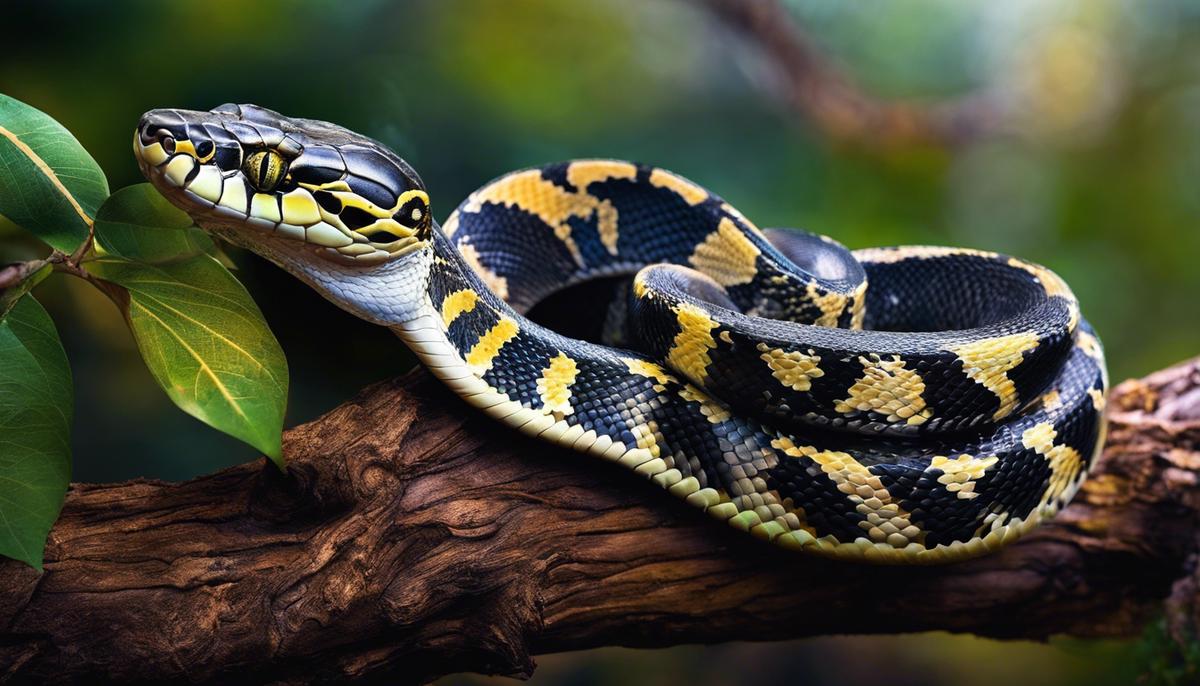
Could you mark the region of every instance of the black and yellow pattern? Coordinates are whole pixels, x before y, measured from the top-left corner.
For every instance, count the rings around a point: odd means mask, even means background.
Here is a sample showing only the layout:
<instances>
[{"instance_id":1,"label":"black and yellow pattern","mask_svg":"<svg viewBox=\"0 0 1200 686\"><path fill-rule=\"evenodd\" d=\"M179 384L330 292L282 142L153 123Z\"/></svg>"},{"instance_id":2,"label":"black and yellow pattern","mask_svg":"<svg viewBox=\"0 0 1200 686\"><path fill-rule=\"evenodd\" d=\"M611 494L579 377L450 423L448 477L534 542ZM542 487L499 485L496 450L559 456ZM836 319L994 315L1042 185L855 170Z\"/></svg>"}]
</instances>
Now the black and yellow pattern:
<instances>
[{"instance_id":1,"label":"black and yellow pattern","mask_svg":"<svg viewBox=\"0 0 1200 686\"><path fill-rule=\"evenodd\" d=\"M618 462L721 520L780 545L835 557L894 563L947 561L995 550L1055 513L1076 491L1102 441L1105 383L1102 351L1068 287L1049 270L1005 256L966 249L915 247L849 251L828 238L795 231L762 232L718 196L669 171L621 161L581 160L511 173L474 192L438 229L430 223L426 192L412 169L377 144L328 124L291 119L257 108L228 106L209 113L157 111L144 118L134 145L148 177L201 224L275 260L354 313L391 326L447 385L483 411L531 435ZM613 308L629 351L566 337L530 321L522 313L564 287L603 276L630 276L629 300ZM220 188L242 182L245 194L277 202L280 218L265 232L251 200L224 205L212 188L191 189L198 177L220 175ZM328 225L359 248L281 230L287 225ZM300 219L307 206L286 198L307 192L320 209Z\"/></svg>"}]
</instances>

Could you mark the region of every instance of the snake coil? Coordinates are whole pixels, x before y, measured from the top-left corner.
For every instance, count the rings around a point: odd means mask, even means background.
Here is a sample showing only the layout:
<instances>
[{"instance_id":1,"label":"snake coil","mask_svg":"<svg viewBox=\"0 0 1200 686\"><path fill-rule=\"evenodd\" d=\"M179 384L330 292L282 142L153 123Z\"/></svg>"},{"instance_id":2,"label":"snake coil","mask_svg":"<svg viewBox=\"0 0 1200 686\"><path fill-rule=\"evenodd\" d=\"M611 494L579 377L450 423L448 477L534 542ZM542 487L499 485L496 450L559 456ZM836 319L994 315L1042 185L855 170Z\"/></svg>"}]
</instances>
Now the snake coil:
<instances>
[{"instance_id":1,"label":"snake coil","mask_svg":"<svg viewBox=\"0 0 1200 686\"><path fill-rule=\"evenodd\" d=\"M425 187L411 167L377 142L326 122L290 118L252 105L226 105L209 112L158 109L143 116L134 137L134 150L147 179L202 227L281 265L344 309L394 330L436 376L468 402L522 432L621 464L724 522L785 547L835 557L888 563L941 562L993 551L1056 513L1076 492L1103 441L1106 378L1101 346L1067 284L1046 268L1004 255L958 248L904 247L850 251L831 239L798 231L762 231L720 197L667 170L615 160L577 160L509 173L475 191L439 227L433 222ZM569 285L616 276L632 279L602 325L607 345L564 336L529 320L523 313ZM578 303L590 318L600 309Z\"/></svg>"}]
</instances>

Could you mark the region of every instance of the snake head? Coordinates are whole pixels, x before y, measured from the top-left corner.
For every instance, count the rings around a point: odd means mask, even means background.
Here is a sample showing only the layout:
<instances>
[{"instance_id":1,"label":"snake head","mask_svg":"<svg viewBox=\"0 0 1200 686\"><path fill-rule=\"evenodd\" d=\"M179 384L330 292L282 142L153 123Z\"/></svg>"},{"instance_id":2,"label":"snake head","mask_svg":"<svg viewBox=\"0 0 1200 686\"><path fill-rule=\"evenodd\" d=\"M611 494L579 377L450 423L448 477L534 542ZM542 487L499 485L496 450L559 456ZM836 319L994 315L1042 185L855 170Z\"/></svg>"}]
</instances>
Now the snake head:
<instances>
[{"instance_id":1,"label":"snake head","mask_svg":"<svg viewBox=\"0 0 1200 686\"><path fill-rule=\"evenodd\" d=\"M240 244L255 248L268 241L304 245L325 259L351 264L378 264L429 246L433 230L428 195L418 175L408 164L375 141L332 124L313 120L290 118L258 106L226 104L207 112L172 109L155 109L141 116L132 145L143 174L173 203L188 213L198 224Z\"/></svg>"}]
</instances>

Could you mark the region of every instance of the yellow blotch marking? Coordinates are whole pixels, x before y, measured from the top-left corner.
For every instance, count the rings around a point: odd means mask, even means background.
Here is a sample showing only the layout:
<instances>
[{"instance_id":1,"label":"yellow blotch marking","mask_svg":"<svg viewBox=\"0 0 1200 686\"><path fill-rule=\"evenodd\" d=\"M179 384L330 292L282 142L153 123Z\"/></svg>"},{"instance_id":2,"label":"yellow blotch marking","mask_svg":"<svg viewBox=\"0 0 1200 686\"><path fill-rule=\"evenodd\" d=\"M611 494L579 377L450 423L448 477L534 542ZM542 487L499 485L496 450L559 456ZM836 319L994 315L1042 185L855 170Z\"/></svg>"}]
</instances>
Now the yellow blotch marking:
<instances>
[{"instance_id":1,"label":"yellow blotch marking","mask_svg":"<svg viewBox=\"0 0 1200 686\"><path fill-rule=\"evenodd\" d=\"M412 228L402 225L389 217L376 220L373 224L354 230L374 243L389 243L395 240L414 238L415 232Z\"/></svg>"},{"instance_id":2,"label":"yellow blotch marking","mask_svg":"<svg viewBox=\"0 0 1200 686\"><path fill-rule=\"evenodd\" d=\"M666 384L677 380L670 374L659 364L640 359L632 358L621 358L631 373L655 380L658 384Z\"/></svg>"},{"instance_id":3,"label":"yellow blotch marking","mask_svg":"<svg viewBox=\"0 0 1200 686\"><path fill-rule=\"evenodd\" d=\"M215 144L209 154L203 157L199 155L192 141L188 140L177 140L175 144L175 150L176 154L181 153L187 153L200 162L205 163L212 159L215 154L216 149Z\"/></svg>"},{"instance_id":4,"label":"yellow blotch marking","mask_svg":"<svg viewBox=\"0 0 1200 686\"><path fill-rule=\"evenodd\" d=\"M890 359L884 359L873 353L869 358L860 356L859 361L864 369L864 375L848 391L849 397L838 402L835 406L836 411L846 414L856 411L877 413L885 416L887 421L895 423L903 421L909 425L920 425L932 416L932 410L927 407L922 395L925 389L925 385L919 374L905 367L905 362L896 354Z\"/></svg>"},{"instance_id":5,"label":"yellow blotch marking","mask_svg":"<svg viewBox=\"0 0 1200 686\"><path fill-rule=\"evenodd\" d=\"M260 218L277 224L282 218L279 208L274 196L262 193L255 193L251 199L250 216ZM179 159L189 159L180 157Z\"/></svg>"},{"instance_id":6,"label":"yellow blotch marking","mask_svg":"<svg viewBox=\"0 0 1200 686\"><path fill-rule=\"evenodd\" d=\"M606 200L601 200L582 191L574 192L561 187L542 177L540 170L534 169L508 175L473 193L462 208L463 212L480 212L484 203L493 203L521 209L538 217L552 229L556 237L563 242L577 264L583 267L583 260L579 249L572 236L572 229L568 222L571 217L586 219L596 215L600 237L608 236L612 242L609 252L615 252L618 216L616 208Z\"/></svg>"},{"instance_id":7,"label":"yellow blotch marking","mask_svg":"<svg viewBox=\"0 0 1200 686\"><path fill-rule=\"evenodd\" d=\"M326 190L339 199L344 206L358 208L378 218L390 218L398 211L401 206L414 198L419 198L423 200L426 207L430 204L427 192L418 189L408 190L399 195L393 207L389 208L376 205L353 191L343 179L315 186L308 184L301 184L301 186L310 190Z\"/></svg>"},{"instance_id":8,"label":"yellow blotch marking","mask_svg":"<svg viewBox=\"0 0 1200 686\"><path fill-rule=\"evenodd\" d=\"M943 474L938 477L938 482L946 486L947 490L956 494L959 499L973 499L979 495L974 491L976 481L982 477L999 459L994 456L979 458L964 454L954 459L943 456L936 456L932 458L929 468L942 470Z\"/></svg>"},{"instance_id":9,"label":"yellow blotch marking","mask_svg":"<svg viewBox=\"0 0 1200 686\"><path fill-rule=\"evenodd\" d=\"M678 393L681 399L698 403L701 407L701 412L710 423L717 424L728 420L731 415L725 407L695 387L690 384L683 384ZM666 391L665 384L680 382L660 365L649 361L632 358L621 358L631 372L655 381L654 389L660 393Z\"/></svg>"},{"instance_id":10,"label":"yellow blotch marking","mask_svg":"<svg viewBox=\"0 0 1200 686\"><path fill-rule=\"evenodd\" d=\"M948 349L958 356L968 377L996 394L1000 401L999 409L993 414L993 419L998 420L1008 415L1016 408L1019 398L1014 384L1006 374L1022 362L1024 353L1035 349L1038 345L1038 339L1035 333L1026 332L1005 336L985 339Z\"/></svg>"},{"instance_id":11,"label":"yellow blotch marking","mask_svg":"<svg viewBox=\"0 0 1200 686\"><path fill-rule=\"evenodd\" d=\"M571 414L574 410L570 403L571 393L570 389L576 379L578 371L577 363L565 353L561 353L550 361L549 366L544 370L537 382L537 390L543 404L543 411L547 413Z\"/></svg>"},{"instance_id":12,"label":"yellow blotch marking","mask_svg":"<svg viewBox=\"0 0 1200 686\"><path fill-rule=\"evenodd\" d=\"M659 428L656 422L652 420L644 424L636 424L631 428L631 432L635 438L637 447L646 449L654 459L661 456L661 449L658 442Z\"/></svg>"},{"instance_id":13,"label":"yellow blotch marking","mask_svg":"<svg viewBox=\"0 0 1200 686\"><path fill-rule=\"evenodd\" d=\"M1097 362L1100 368L1104 386L1107 387L1109 383L1108 373L1106 368L1104 352L1101 344L1097 338L1091 334L1086 332L1081 331L1077 333L1076 346L1087 355Z\"/></svg>"},{"instance_id":14,"label":"yellow blotch marking","mask_svg":"<svg viewBox=\"0 0 1200 686\"><path fill-rule=\"evenodd\" d=\"M635 165L627 162L602 160L572 162L567 171L567 181L581 192L585 192L590 184L615 178L636 179L637 169ZM610 254L616 255L619 233L616 208L611 208L612 221L603 221L609 209L605 209L599 213L602 220L598 222L598 231L600 240ZM604 206L611 207L608 201L598 200Z\"/></svg>"},{"instance_id":15,"label":"yellow blotch marking","mask_svg":"<svg viewBox=\"0 0 1200 686\"><path fill-rule=\"evenodd\" d=\"M721 219L716 230L708 235L688 259L689 264L710 277L723 286L730 286L748 283L757 275L756 261L761 251L731 219L726 217Z\"/></svg>"},{"instance_id":16,"label":"yellow blotch marking","mask_svg":"<svg viewBox=\"0 0 1200 686\"><path fill-rule=\"evenodd\" d=\"M711 424L718 424L729 420L731 416L730 412L722 405L690 384L686 384L679 392L679 396L686 401L696 402L700 405L701 413Z\"/></svg>"},{"instance_id":17,"label":"yellow blotch marking","mask_svg":"<svg viewBox=\"0 0 1200 686\"><path fill-rule=\"evenodd\" d=\"M460 254L475 273L479 276L486 286L502 299L508 299L507 279L500 276L481 263L479 253L472 244L462 241L458 246Z\"/></svg>"},{"instance_id":18,"label":"yellow blotch marking","mask_svg":"<svg viewBox=\"0 0 1200 686\"><path fill-rule=\"evenodd\" d=\"M183 186L188 175L197 164L191 156L179 155L175 155L166 165L163 169L164 176L175 186L179 187Z\"/></svg>"},{"instance_id":19,"label":"yellow blotch marking","mask_svg":"<svg viewBox=\"0 0 1200 686\"><path fill-rule=\"evenodd\" d=\"M767 363L772 372L772 376L784 386L796 391L808 391L811 387L811 380L823 376L825 372L818 367L821 358L810 349L808 354L797 351L785 351L781 349L772 349L764 343L758 343L757 348L761 354L760 359Z\"/></svg>"},{"instance_id":20,"label":"yellow blotch marking","mask_svg":"<svg viewBox=\"0 0 1200 686\"><path fill-rule=\"evenodd\" d=\"M1057 501L1064 495L1081 472L1083 464L1080 454L1073 448L1063 445L1055 445L1056 432L1049 423L1039 423L1022 433L1022 443L1027 448L1033 450L1047 459L1052 473L1046 492L1042 495L1041 504Z\"/></svg>"},{"instance_id":21,"label":"yellow blotch marking","mask_svg":"<svg viewBox=\"0 0 1200 686\"><path fill-rule=\"evenodd\" d=\"M885 543L894 548L904 548L912 544L923 545L924 532L910 520L910 514L895 501L878 476L870 473L869 469L846 452L820 451L810 446L796 446L787 436L772 440L771 446L793 457L807 457L813 460L855 507L867 520L859 523L872 542Z\"/></svg>"},{"instance_id":22,"label":"yellow blotch marking","mask_svg":"<svg viewBox=\"0 0 1200 686\"><path fill-rule=\"evenodd\" d=\"M423 191L414 189L401 193L392 209L378 206L353 192L331 191L333 195L339 198L344 206L358 208L376 217L374 223L352 230L373 242L380 243L390 243L401 240L406 242L388 247L388 251L396 255L401 249L420 244L416 241L408 241L416 236L416 229L401 224L392 217L402 205L414 198L420 198L427 209L429 204L428 194Z\"/></svg>"},{"instance_id":23,"label":"yellow blotch marking","mask_svg":"<svg viewBox=\"0 0 1200 686\"><path fill-rule=\"evenodd\" d=\"M220 198L223 187L223 179L220 171L215 165L202 165L196 175L186 188L191 192L215 204ZM296 192L305 192L298 189Z\"/></svg>"},{"instance_id":24,"label":"yellow blotch marking","mask_svg":"<svg viewBox=\"0 0 1200 686\"><path fill-rule=\"evenodd\" d=\"M862 330L866 312L865 304L866 300L865 296L867 287L867 283L863 281L850 296L852 303L852 314L849 328L853 330Z\"/></svg>"},{"instance_id":25,"label":"yellow blotch marking","mask_svg":"<svg viewBox=\"0 0 1200 686\"><path fill-rule=\"evenodd\" d=\"M321 213L318 205L311 194L306 190L298 188L283 195L281 199L283 220L291 224L306 226L314 224L321 221Z\"/></svg>"},{"instance_id":26,"label":"yellow blotch marking","mask_svg":"<svg viewBox=\"0 0 1200 686\"><path fill-rule=\"evenodd\" d=\"M349 184L343 179L336 180L318 184L306 183L298 183L298 186L307 189L311 191L324 190L332 192L341 192L353 194ZM364 203L369 204L364 200L361 201Z\"/></svg>"},{"instance_id":27,"label":"yellow blotch marking","mask_svg":"<svg viewBox=\"0 0 1200 686\"><path fill-rule=\"evenodd\" d=\"M1074 301L1075 296L1063 279L1051 270L1041 266L1014 258L1010 258L1009 265L1028 272L1038 280L1049 297L1058 296Z\"/></svg>"},{"instance_id":28,"label":"yellow blotch marking","mask_svg":"<svg viewBox=\"0 0 1200 686\"><path fill-rule=\"evenodd\" d=\"M1079 332L1077 339L1077 346L1087 355L1098 361L1104 361L1103 350L1097 338L1089 333L1085 332Z\"/></svg>"},{"instance_id":29,"label":"yellow blotch marking","mask_svg":"<svg viewBox=\"0 0 1200 686\"><path fill-rule=\"evenodd\" d=\"M1042 266L1013 258L1009 258L1009 265L1028 272L1035 277L1042 287L1048 297L1058 296L1068 300L1070 310L1068 325L1068 331L1074 331L1078 324L1080 316L1078 303L1073 293L1063 279L1052 271Z\"/></svg>"},{"instance_id":30,"label":"yellow blotch marking","mask_svg":"<svg viewBox=\"0 0 1200 686\"><path fill-rule=\"evenodd\" d=\"M1059 391L1055 389L1045 393L1042 397L1042 405L1044 409L1053 411L1062 407L1062 401Z\"/></svg>"},{"instance_id":31,"label":"yellow blotch marking","mask_svg":"<svg viewBox=\"0 0 1200 686\"><path fill-rule=\"evenodd\" d=\"M634 295L639 299L645 297L649 290L648 286L646 285L645 280L641 278L640 273L635 278L633 284Z\"/></svg>"},{"instance_id":32,"label":"yellow blotch marking","mask_svg":"<svg viewBox=\"0 0 1200 686\"><path fill-rule=\"evenodd\" d=\"M152 166L159 166L169 158L169 156L162 147L160 143L156 142L144 147L139 140L139 136L136 131L133 136L135 155ZM11 133L4 129L0 134L9 137Z\"/></svg>"},{"instance_id":33,"label":"yellow blotch marking","mask_svg":"<svg viewBox=\"0 0 1200 686\"><path fill-rule=\"evenodd\" d=\"M441 310L443 325L448 328L460 315L473 311L478 302L478 295L474 290L464 289L448 294L442 303Z\"/></svg>"},{"instance_id":34,"label":"yellow blotch marking","mask_svg":"<svg viewBox=\"0 0 1200 686\"><path fill-rule=\"evenodd\" d=\"M566 176L569 183L580 191L584 191L591 183L609 180L614 178L635 179L637 174L637 168L633 163L611 160L583 160L571 163L568 168Z\"/></svg>"},{"instance_id":35,"label":"yellow blotch marking","mask_svg":"<svg viewBox=\"0 0 1200 686\"><path fill-rule=\"evenodd\" d=\"M750 230L757 233L759 230L757 226L747 218L738 210L728 203L722 203L721 208L724 212L743 224Z\"/></svg>"},{"instance_id":36,"label":"yellow blotch marking","mask_svg":"<svg viewBox=\"0 0 1200 686\"><path fill-rule=\"evenodd\" d=\"M707 376L707 367L712 363L708 352L717 346L711 332L717 325L703 309L689 303L681 303L674 308L680 329L668 354L667 361L673 368L682 373L696 383L702 386Z\"/></svg>"},{"instance_id":37,"label":"yellow blotch marking","mask_svg":"<svg viewBox=\"0 0 1200 686\"><path fill-rule=\"evenodd\" d=\"M469 352L465 361L472 371L477 375L482 375L490 369L495 358L503 346L517 335L519 328L516 322L507 318L502 318L476 342Z\"/></svg>"},{"instance_id":38,"label":"yellow blotch marking","mask_svg":"<svg viewBox=\"0 0 1200 686\"><path fill-rule=\"evenodd\" d=\"M393 214L387 209L380 207L347 188L346 190L328 190L329 193L339 199L344 207L353 207L369 214L379 219L389 217Z\"/></svg>"},{"instance_id":39,"label":"yellow blotch marking","mask_svg":"<svg viewBox=\"0 0 1200 686\"><path fill-rule=\"evenodd\" d=\"M662 169L654 169L649 176L650 183L657 187L671 189L690 205L696 205L707 199L709 195L707 191L688 180L684 178Z\"/></svg>"},{"instance_id":40,"label":"yellow blotch marking","mask_svg":"<svg viewBox=\"0 0 1200 686\"><path fill-rule=\"evenodd\" d=\"M839 318L847 303L847 298L840 294L833 292L822 294L814 283L808 283L807 288L807 298L821 310L822 314L814 323L819 326L835 327Z\"/></svg>"},{"instance_id":41,"label":"yellow blotch marking","mask_svg":"<svg viewBox=\"0 0 1200 686\"><path fill-rule=\"evenodd\" d=\"M1094 407L1099 413L1104 411L1106 404L1106 400L1103 392L1097 389L1093 388L1089 389L1088 393L1091 398Z\"/></svg>"}]
</instances>

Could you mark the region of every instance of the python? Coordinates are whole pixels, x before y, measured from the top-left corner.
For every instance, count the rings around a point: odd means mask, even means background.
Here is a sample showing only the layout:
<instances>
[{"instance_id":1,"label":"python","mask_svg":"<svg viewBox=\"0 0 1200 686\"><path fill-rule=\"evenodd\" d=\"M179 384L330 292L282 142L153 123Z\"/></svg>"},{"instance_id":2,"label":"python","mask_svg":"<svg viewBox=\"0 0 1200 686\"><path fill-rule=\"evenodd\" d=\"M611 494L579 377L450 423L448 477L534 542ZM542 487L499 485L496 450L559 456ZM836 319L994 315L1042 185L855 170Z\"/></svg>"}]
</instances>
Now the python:
<instances>
[{"instance_id":1,"label":"python","mask_svg":"<svg viewBox=\"0 0 1200 686\"><path fill-rule=\"evenodd\" d=\"M440 226L433 220L429 194L414 168L377 142L327 122L292 118L252 105L225 105L208 112L162 109L145 113L134 134L134 152L147 179L202 228L278 264L348 312L392 329L434 375L471 405L525 434L618 463L721 521L785 548L838 558L884 563L941 563L994 551L1054 515L1074 495L1103 442L1106 377L1102 348L1068 286L1051 271L1026 261L979 250L921 246L849 251L832 239L798 231L763 231L717 195L665 169L614 160L577 160L509 173L473 192ZM626 348L568 337L527 319L528 309L572 285L615 275L631 279L628 294L603 328Z\"/></svg>"}]
</instances>

